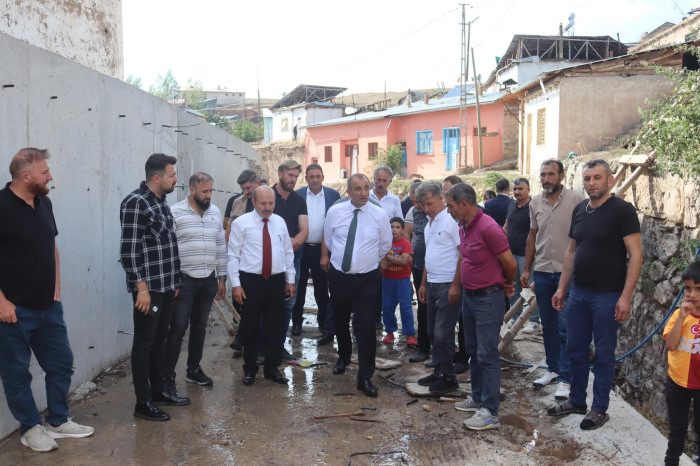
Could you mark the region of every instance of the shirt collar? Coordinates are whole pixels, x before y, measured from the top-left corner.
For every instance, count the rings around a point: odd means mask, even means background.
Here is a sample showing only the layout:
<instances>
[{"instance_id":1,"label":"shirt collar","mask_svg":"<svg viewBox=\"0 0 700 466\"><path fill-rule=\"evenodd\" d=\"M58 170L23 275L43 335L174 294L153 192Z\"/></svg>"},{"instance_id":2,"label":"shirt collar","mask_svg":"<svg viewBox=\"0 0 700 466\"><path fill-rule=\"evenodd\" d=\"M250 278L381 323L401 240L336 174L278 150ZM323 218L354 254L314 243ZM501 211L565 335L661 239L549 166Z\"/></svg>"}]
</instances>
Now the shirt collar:
<instances>
[{"instance_id":1,"label":"shirt collar","mask_svg":"<svg viewBox=\"0 0 700 466\"><path fill-rule=\"evenodd\" d=\"M474 227L484 214L482 210L477 208L477 212L468 225L465 225L465 223L463 219L460 223L459 221L459 226L466 230L466 229L470 229Z\"/></svg>"},{"instance_id":2,"label":"shirt collar","mask_svg":"<svg viewBox=\"0 0 700 466\"><path fill-rule=\"evenodd\" d=\"M307 196L310 196L314 198L323 197L324 197L324 190L322 186L322 188L318 194L313 194L309 188L307 186Z\"/></svg>"}]
</instances>

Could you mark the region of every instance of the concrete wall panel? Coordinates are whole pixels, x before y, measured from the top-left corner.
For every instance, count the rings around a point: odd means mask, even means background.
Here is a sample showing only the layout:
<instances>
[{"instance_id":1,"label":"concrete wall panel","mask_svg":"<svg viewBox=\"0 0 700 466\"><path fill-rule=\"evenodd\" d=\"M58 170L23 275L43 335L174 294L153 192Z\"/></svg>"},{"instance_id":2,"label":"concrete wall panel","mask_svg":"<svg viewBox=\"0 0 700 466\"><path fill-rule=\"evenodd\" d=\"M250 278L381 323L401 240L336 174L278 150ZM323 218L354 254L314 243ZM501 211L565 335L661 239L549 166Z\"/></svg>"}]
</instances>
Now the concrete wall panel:
<instances>
[{"instance_id":1,"label":"concrete wall panel","mask_svg":"<svg viewBox=\"0 0 700 466\"><path fill-rule=\"evenodd\" d=\"M126 289L124 272L119 262L120 223L119 208L122 199L145 179L144 162L152 152L161 152L178 157L179 188L167 198L171 204L186 196L188 178L194 170L208 171L215 179L218 191L213 202L223 210L231 192L239 190L235 181L241 169L248 166L247 158L259 164L259 154L252 147L228 133L170 106L164 101L115 79L0 32L0 63L7 64L0 69L0 170L2 185L11 180L6 168L18 149L28 146L48 148L53 155L49 162L54 179L50 195L59 231L57 242L61 255L62 297L69 336L75 357L73 389L129 355L132 339L129 334L133 329L131 298ZM43 372L34 360L29 368L34 377L32 389L41 410L46 406ZM0 438L18 427L3 401L0 405Z\"/></svg>"}]
</instances>

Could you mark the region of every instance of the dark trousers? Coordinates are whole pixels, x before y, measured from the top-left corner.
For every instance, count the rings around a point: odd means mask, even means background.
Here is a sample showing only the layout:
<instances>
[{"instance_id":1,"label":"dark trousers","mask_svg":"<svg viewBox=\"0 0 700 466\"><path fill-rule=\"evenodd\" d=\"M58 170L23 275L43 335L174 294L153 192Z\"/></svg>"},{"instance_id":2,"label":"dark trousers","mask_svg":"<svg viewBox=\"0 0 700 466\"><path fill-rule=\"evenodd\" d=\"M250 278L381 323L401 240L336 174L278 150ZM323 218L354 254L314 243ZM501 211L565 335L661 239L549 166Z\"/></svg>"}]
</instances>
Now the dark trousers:
<instances>
[{"instance_id":1,"label":"dark trousers","mask_svg":"<svg viewBox=\"0 0 700 466\"><path fill-rule=\"evenodd\" d=\"M666 397L670 426L668 446L665 456L665 466L678 465L684 448L689 420L690 404L692 399L694 407L694 430L696 434L700 433L700 389L688 389L677 384L668 376L666 387Z\"/></svg>"},{"instance_id":2,"label":"dark trousers","mask_svg":"<svg viewBox=\"0 0 700 466\"><path fill-rule=\"evenodd\" d=\"M70 347L61 302L54 302L52 306L45 310L34 310L16 306L17 323L0 323L0 373L7 403L11 413L20 424L22 435L31 428L41 423L41 418L31 390L32 376L29 369L32 350L45 375L46 398L48 407L46 422L54 427L65 423L69 415L67 396L73 372L73 354Z\"/></svg>"},{"instance_id":3,"label":"dark trousers","mask_svg":"<svg viewBox=\"0 0 700 466\"><path fill-rule=\"evenodd\" d=\"M241 285L246 296L243 305L239 330L243 347L244 371L249 372L256 371L258 367L256 361L258 356L257 347L257 335L262 315L264 321L263 331L264 335L265 359L264 369L265 373L273 373L280 362L285 323L284 293L285 287L285 273L272 275L269 279L265 279L260 275L241 272L240 277Z\"/></svg>"},{"instance_id":4,"label":"dark trousers","mask_svg":"<svg viewBox=\"0 0 700 466\"><path fill-rule=\"evenodd\" d=\"M433 349L434 375L444 377L450 380L455 380L454 357L454 344L455 326L461 312L461 301L453 305L449 304L448 295L452 282L442 283L428 283L426 293L428 324L428 331Z\"/></svg>"},{"instance_id":5,"label":"dark trousers","mask_svg":"<svg viewBox=\"0 0 700 466\"><path fill-rule=\"evenodd\" d=\"M212 273L209 277L201 278L193 278L183 273L183 285L175 301L175 306L165 347L165 376L175 378L175 370L179 357L183 338L189 325L190 329L188 348L187 371L196 370L201 362L208 319L212 304L218 290L217 278ZM166 387L166 389L174 389L174 387Z\"/></svg>"},{"instance_id":6,"label":"dark trousers","mask_svg":"<svg viewBox=\"0 0 700 466\"><path fill-rule=\"evenodd\" d=\"M143 403L151 400L153 394L161 393L164 389L164 363L165 343L168 333L175 302L174 291L164 293L150 292L151 302L147 316L135 308L133 310L134 328L134 336L131 356L132 374L137 403ZM135 304L138 293L134 292L132 296Z\"/></svg>"},{"instance_id":7,"label":"dark trousers","mask_svg":"<svg viewBox=\"0 0 700 466\"><path fill-rule=\"evenodd\" d=\"M293 310L292 321L294 325L301 325L303 322L303 314L306 291L309 275L309 271L313 281L314 295L318 308L317 317L318 329L324 333L335 334L334 323L332 317L332 306L330 302L328 287L328 274L322 270L320 266L321 250L321 245L314 245L306 243L303 247L303 253L301 258L298 288L296 293L297 299ZM331 313L330 322L330 326L326 325L329 320L328 313Z\"/></svg>"},{"instance_id":8,"label":"dark trousers","mask_svg":"<svg viewBox=\"0 0 700 466\"><path fill-rule=\"evenodd\" d=\"M423 303L418 300L417 309L417 334L418 348L426 353L430 353L430 340L428 335L427 312L427 303ZM420 288L424 269L413 268L412 270L414 286L417 293Z\"/></svg>"},{"instance_id":9,"label":"dark trousers","mask_svg":"<svg viewBox=\"0 0 700 466\"><path fill-rule=\"evenodd\" d=\"M362 274L344 274L331 266L329 277L329 282L331 297L333 304L339 357L349 362L351 357L352 343L349 327L351 312L355 309L355 314L353 320L353 330L356 336L358 344L358 360L359 364L358 379L369 379L373 374L375 369L376 341L375 325L377 305L381 306L381 275L378 269Z\"/></svg>"}]
</instances>

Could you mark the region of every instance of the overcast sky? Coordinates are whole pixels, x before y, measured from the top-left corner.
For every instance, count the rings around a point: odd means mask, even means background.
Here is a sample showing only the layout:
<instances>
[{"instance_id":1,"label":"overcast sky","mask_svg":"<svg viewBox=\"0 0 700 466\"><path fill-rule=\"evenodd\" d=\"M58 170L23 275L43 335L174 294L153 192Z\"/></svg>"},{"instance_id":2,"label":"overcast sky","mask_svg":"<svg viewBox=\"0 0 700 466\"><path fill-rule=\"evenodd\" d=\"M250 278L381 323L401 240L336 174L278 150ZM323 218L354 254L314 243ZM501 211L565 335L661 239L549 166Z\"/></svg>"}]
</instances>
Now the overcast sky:
<instances>
[{"instance_id":1,"label":"overcast sky","mask_svg":"<svg viewBox=\"0 0 700 466\"><path fill-rule=\"evenodd\" d=\"M201 79L206 88L225 87L245 91L248 98L256 95L258 73L261 97L276 98L300 84L347 87L346 94L360 92L383 92L385 84L388 92L437 87L439 82L451 89L460 73L461 9L456 2L443 0L356 0L352 2L323 1L171 0L122 0L125 74L141 77L146 90L159 74L171 69L182 87L189 78ZM495 57L503 55L514 34L555 35L560 22L566 25L570 14L575 13L574 34L579 35L608 35L625 43L637 42L643 33L650 31L666 21L678 23L690 9L700 5L699 0L477 0L466 8L467 21L474 21L471 30L471 45L475 50L477 71L485 79L495 66Z\"/></svg>"}]
</instances>

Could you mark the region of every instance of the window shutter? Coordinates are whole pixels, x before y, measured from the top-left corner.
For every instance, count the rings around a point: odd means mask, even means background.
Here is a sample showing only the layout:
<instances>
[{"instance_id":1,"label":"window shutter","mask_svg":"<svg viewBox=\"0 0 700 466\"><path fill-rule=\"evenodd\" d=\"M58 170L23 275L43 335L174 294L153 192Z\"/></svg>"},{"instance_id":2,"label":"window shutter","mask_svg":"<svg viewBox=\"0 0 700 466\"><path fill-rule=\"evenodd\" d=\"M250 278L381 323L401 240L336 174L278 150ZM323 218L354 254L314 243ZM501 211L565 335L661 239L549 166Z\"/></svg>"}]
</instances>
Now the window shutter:
<instances>
[{"instance_id":1,"label":"window shutter","mask_svg":"<svg viewBox=\"0 0 700 466\"><path fill-rule=\"evenodd\" d=\"M447 153L447 142L449 131L447 128L443 128L442 133L442 153Z\"/></svg>"}]
</instances>

